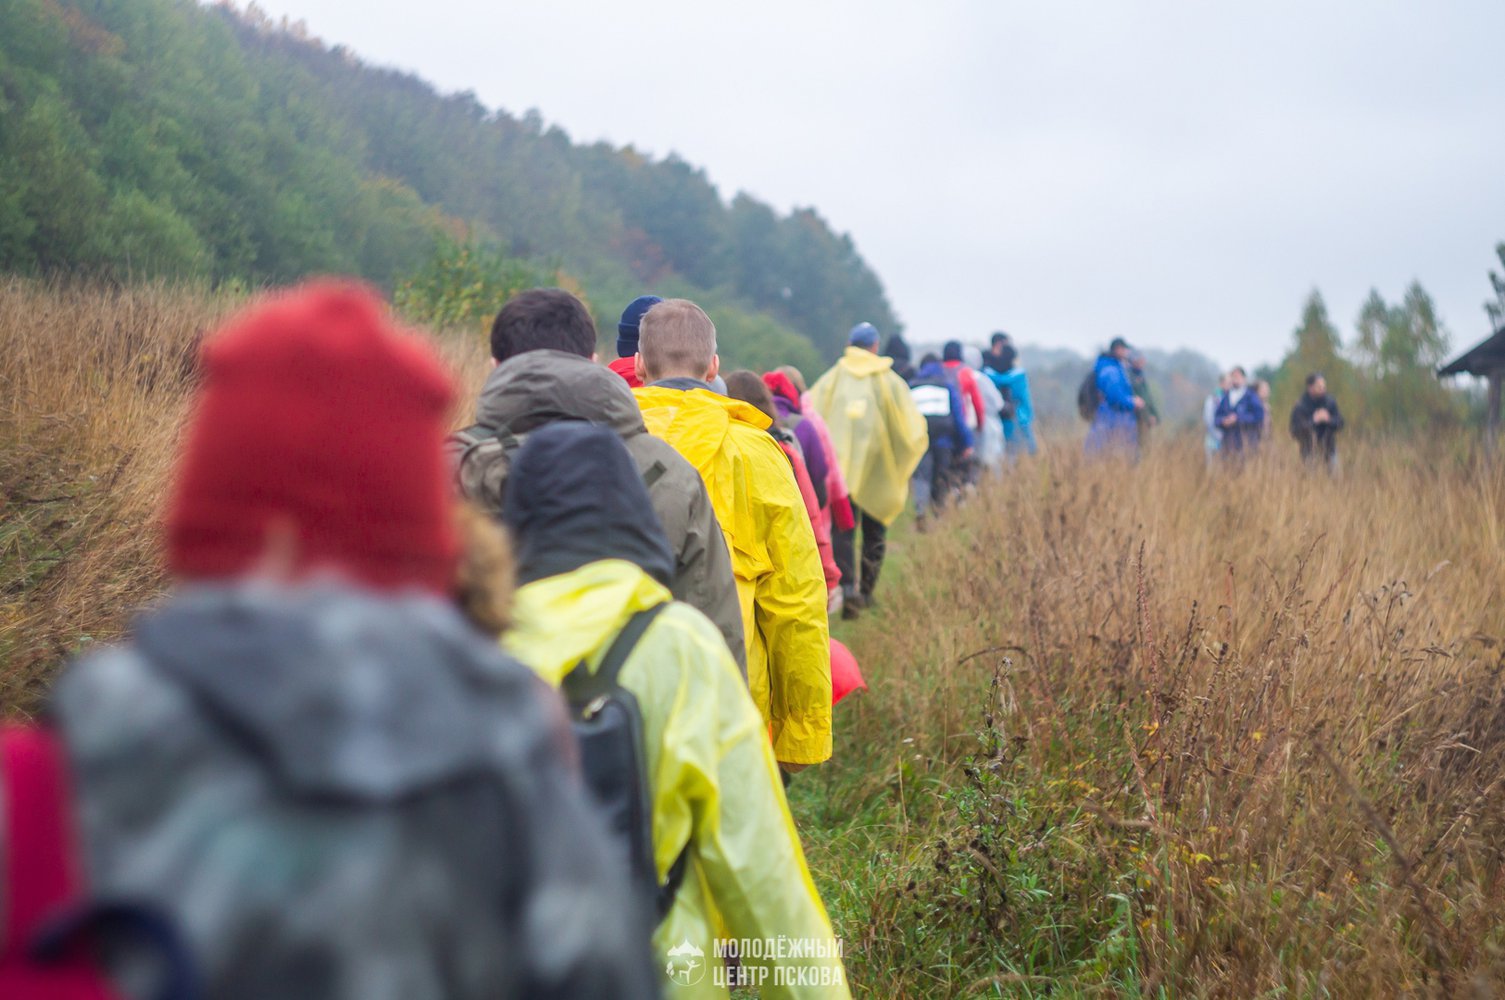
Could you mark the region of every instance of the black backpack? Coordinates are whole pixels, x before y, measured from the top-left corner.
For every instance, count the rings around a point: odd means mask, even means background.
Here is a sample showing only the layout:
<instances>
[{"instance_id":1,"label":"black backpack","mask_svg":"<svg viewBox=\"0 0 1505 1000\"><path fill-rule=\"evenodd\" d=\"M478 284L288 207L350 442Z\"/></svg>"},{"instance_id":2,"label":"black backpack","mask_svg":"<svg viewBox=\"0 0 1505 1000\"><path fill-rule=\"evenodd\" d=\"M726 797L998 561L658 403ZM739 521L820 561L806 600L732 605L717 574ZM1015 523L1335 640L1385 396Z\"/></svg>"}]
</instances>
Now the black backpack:
<instances>
[{"instance_id":1,"label":"black backpack","mask_svg":"<svg viewBox=\"0 0 1505 1000\"><path fill-rule=\"evenodd\" d=\"M955 433L955 425L952 412L951 383L948 379L932 377L914 379L910 387L913 400L920 413L925 417L930 440L935 440Z\"/></svg>"},{"instance_id":2,"label":"black backpack","mask_svg":"<svg viewBox=\"0 0 1505 1000\"><path fill-rule=\"evenodd\" d=\"M601 813L614 842L621 848L632 883L654 909L656 921L661 921L673 905L688 863L688 843L671 867L663 884L658 881L652 834L652 791L648 779L642 715L636 697L618 682L620 670L654 619L668 606L667 602L633 615L615 639L594 673L582 662L564 677L561 687L569 706L571 725L581 753L581 767L584 784Z\"/></svg>"},{"instance_id":3,"label":"black backpack","mask_svg":"<svg viewBox=\"0 0 1505 1000\"><path fill-rule=\"evenodd\" d=\"M1088 373L1078 389L1077 402L1079 413L1083 420L1090 422L1094 420L1099 406L1102 400L1101 394L1097 386L1096 372L1095 369Z\"/></svg>"}]
</instances>

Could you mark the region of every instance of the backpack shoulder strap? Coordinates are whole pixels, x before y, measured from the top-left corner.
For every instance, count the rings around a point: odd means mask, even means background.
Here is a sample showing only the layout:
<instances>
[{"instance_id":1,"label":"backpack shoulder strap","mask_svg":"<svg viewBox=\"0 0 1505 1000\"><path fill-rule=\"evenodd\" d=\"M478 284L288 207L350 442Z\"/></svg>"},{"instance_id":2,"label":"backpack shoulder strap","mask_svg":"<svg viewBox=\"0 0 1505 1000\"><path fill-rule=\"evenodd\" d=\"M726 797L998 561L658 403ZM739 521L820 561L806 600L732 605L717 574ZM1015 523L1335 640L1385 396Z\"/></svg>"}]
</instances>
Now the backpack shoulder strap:
<instances>
[{"instance_id":1,"label":"backpack shoulder strap","mask_svg":"<svg viewBox=\"0 0 1505 1000\"><path fill-rule=\"evenodd\" d=\"M564 677L562 688L571 704L584 704L617 687L620 670L652 623L670 602L666 601L651 608L635 613L614 639L597 669L593 673L582 663Z\"/></svg>"},{"instance_id":2,"label":"backpack shoulder strap","mask_svg":"<svg viewBox=\"0 0 1505 1000\"><path fill-rule=\"evenodd\" d=\"M4 918L5 924L0 956L10 961L23 957L44 921L64 904L82 896L83 880L78 859L64 756L60 741L52 731L36 726L8 726L0 730L0 781L3 785Z\"/></svg>"}]
</instances>

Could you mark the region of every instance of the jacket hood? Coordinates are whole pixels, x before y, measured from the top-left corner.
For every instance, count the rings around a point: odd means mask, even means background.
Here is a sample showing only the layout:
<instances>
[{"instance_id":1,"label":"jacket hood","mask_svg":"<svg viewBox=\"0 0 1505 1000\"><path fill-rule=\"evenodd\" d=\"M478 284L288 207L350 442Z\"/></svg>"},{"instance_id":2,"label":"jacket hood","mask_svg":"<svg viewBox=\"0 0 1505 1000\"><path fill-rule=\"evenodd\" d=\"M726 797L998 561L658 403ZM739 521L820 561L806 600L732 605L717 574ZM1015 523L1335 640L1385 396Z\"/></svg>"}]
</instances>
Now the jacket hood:
<instances>
[{"instance_id":1,"label":"jacket hood","mask_svg":"<svg viewBox=\"0 0 1505 1000\"><path fill-rule=\"evenodd\" d=\"M662 427L655 425L655 433L672 444L703 475L710 462L720 451L734 421L750 425L759 430L767 430L772 422L767 415L749 403L732 399L704 389L683 390L661 385L632 390L642 409L671 410L672 414Z\"/></svg>"},{"instance_id":2,"label":"jacket hood","mask_svg":"<svg viewBox=\"0 0 1505 1000\"><path fill-rule=\"evenodd\" d=\"M613 559L591 563L574 570L521 586L516 593L513 611L515 624L503 639L504 647L548 682L556 686L579 662L593 659L637 611L647 610L671 599L670 592L632 563Z\"/></svg>"},{"instance_id":3,"label":"jacket hood","mask_svg":"<svg viewBox=\"0 0 1505 1000\"><path fill-rule=\"evenodd\" d=\"M512 463L504 490L502 518L512 530L518 547L518 579L525 584L605 559L619 559L636 565L665 586L673 577L675 560L638 469L618 435L607 428L574 421L553 423L530 434Z\"/></svg>"},{"instance_id":4,"label":"jacket hood","mask_svg":"<svg viewBox=\"0 0 1505 1000\"><path fill-rule=\"evenodd\" d=\"M838 363L839 367L848 374L858 377L869 377L891 370L894 364L894 358L877 355L864 349L848 346Z\"/></svg>"},{"instance_id":5,"label":"jacket hood","mask_svg":"<svg viewBox=\"0 0 1505 1000\"><path fill-rule=\"evenodd\" d=\"M943 378L947 375L947 370L943 362L931 362L920 367L917 373L917 377L924 378Z\"/></svg>"},{"instance_id":6,"label":"jacket hood","mask_svg":"<svg viewBox=\"0 0 1505 1000\"><path fill-rule=\"evenodd\" d=\"M380 596L329 583L290 588L242 583L188 588L134 624L135 649L157 669L190 691L207 713L233 731L287 783L305 793L386 801L489 764L497 738L475 707L481 695L510 676L524 684L527 675L476 632L442 599L418 595Z\"/></svg>"},{"instance_id":7,"label":"jacket hood","mask_svg":"<svg viewBox=\"0 0 1505 1000\"><path fill-rule=\"evenodd\" d=\"M538 350L517 355L497 367L488 378L476 404L476 421L492 428L507 428L519 435L560 420L582 420L607 426L624 438L645 431L641 415L632 398L631 390L620 376L584 357L555 350Z\"/></svg>"}]
</instances>

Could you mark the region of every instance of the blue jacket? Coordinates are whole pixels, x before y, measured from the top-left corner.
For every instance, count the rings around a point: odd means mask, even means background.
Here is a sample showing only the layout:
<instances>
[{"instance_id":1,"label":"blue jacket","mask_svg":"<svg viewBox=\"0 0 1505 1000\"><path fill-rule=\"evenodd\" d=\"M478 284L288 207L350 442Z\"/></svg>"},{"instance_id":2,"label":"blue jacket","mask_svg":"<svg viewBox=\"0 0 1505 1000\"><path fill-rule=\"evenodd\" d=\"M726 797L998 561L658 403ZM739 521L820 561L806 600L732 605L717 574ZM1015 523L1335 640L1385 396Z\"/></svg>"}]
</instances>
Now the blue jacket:
<instances>
[{"instance_id":1,"label":"blue jacket","mask_svg":"<svg viewBox=\"0 0 1505 1000\"><path fill-rule=\"evenodd\" d=\"M1016 367L1001 372L985 366L984 372L1000 391L1007 390L1009 396L1014 402L1015 414L1012 422L1020 426L1027 426L1033 423L1033 410L1029 387L1028 377L1022 368Z\"/></svg>"},{"instance_id":2,"label":"blue jacket","mask_svg":"<svg viewBox=\"0 0 1505 1000\"><path fill-rule=\"evenodd\" d=\"M944 381L947 385L950 399L952 424L954 436L946 436L931 440L931 447L951 448L957 452L974 447L974 435L966 423L963 399L956 378L945 368L943 363L932 363L922 366L917 372L913 381Z\"/></svg>"},{"instance_id":3,"label":"blue jacket","mask_svg":"<svg viewBox=\"0 0 1505 1000\"><path fill-rule=\"evenodd\" d=\"M1215 423L1223 430L1220 452L1235 452L1257 449L1260 441L1265 420L1265 407L1253 387L1247 387L1235 405L1232 401L1233 393L1225 393L1219 402L1214 417ZM1223 420L1231 414L1237 416L1237 423L1228 427L1222 427Z\"/></svg>"},{"instance_id":4,"label":"blue jacket","mask_svg":"<svg viewBox=\"0 0 1505 1000\"><path fill-rule=\"evenodd\" d=\"M1124 364L1111 355L1106 353L1099 356L1094 368L1094 378L1101 399L1086 440L1086 450L1089 455L1122 448L1136 452L1138 443L1138 424L1134 403L1134 396Z\"/></svg>"}]
</instances>

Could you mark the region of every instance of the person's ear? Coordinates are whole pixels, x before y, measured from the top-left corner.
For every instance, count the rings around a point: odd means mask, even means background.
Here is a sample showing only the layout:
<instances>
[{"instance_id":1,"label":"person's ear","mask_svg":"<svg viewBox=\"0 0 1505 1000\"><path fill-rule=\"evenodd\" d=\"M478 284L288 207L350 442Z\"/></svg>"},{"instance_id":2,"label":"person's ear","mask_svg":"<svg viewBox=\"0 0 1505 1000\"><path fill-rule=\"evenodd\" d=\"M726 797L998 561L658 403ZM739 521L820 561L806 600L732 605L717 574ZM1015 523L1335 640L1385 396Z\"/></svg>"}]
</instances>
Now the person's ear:
<instances>
[{"instance_id":1,"label":"person's ear","mask_svg":"<svg viewBox=\"0 0 1505 1000\"><path fill-rule=\"evenodd\" d=\"M640 352L634 354L634 370L637 380L646 385L648 381L642 355Z\"/></svg>"},{"instance_id":2,"label":"person's ear","mask_svg":"<svg viewBox=\"0 0 1505 1000\"><path fill-rule=\"evenodd\" d=\"M593 351L590 357L591 362L595 363L599 361L599 352Z\"/></svg>"},{"instance_id":3,"label":"person's ear","mask_svg":"<svg viewBox=\"0 0 1505 1000\"><path fill-rule=\"evenodd\" d=\"M715 379L719 373L719 355L713 355L710 367L704 380L709 382Z\"/></svg>"},{"instance_id":4,"label":"person's ear","mask_svg":"<svg viewBox=\"0 0 1505 1000\"><path fill-rule=\"evenodd\" d=\"M494 356L490 360L490 366L493 370L498 367L500 363Z\"/></svg>"}]
</instances>

